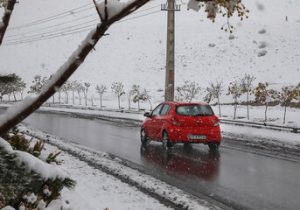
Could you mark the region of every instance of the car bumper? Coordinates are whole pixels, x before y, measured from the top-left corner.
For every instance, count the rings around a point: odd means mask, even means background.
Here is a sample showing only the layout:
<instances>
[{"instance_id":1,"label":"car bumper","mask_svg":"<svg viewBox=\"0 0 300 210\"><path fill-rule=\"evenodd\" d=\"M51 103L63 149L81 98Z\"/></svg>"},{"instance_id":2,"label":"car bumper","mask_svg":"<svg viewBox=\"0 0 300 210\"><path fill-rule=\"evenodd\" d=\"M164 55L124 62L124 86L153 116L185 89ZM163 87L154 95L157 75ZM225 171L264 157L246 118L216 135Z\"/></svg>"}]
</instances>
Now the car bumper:
<instances>
[{"instance_id":1,"label":"car bumper","mask_svg":"<svg viewBox=\"0 0 300 210\"><path fill-rule=\"evenodd\" d=\"M188 130L184 128L174 126L168 130L169 138L170 142L187 143L220 143L222 139L220 128L219 126L211 128L193 128Z\"/></svg>"}]
</instances>

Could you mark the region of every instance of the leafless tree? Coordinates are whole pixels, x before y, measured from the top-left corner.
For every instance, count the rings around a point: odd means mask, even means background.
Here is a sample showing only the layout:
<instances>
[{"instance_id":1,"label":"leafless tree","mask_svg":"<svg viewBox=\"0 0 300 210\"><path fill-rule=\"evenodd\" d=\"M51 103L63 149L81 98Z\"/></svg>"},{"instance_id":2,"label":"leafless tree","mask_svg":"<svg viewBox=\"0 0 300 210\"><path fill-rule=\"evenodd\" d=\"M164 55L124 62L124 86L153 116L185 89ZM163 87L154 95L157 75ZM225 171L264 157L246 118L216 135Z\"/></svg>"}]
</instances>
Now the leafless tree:
<instances>
[{"instance_id":1,"label":"leafless tree","mask_svg":"<svg viewBox=\"0 0 300 210\"><path fill-rule=\"evenodd\" d=\"M181 101L185 101L190 102L196 97L196 95L200 93L201 88L198 84L193 81L194 82L189 81L185 81L183 85L181 86L176 87L177 96L177 100Z\"/></svg>"},{"instance_id":2,"label":"leafless tree","mask_svg":"<svg viewBox=\"0 0 300 210\"><path fill-rule=\"evenodd\" d=\"M76 81L75 85L75 89L78 95L79 101L79 105L82 105L81 98L81 93L83 93L85 88L84 87L82 84Z\"/></svg>"},{"instance_id":3,"label":"leafless tree","mask_svg":"<svg viewBox=\"0 0 300 210\"><path fill-rule=\"evenodd\" d=\"M141 101L140 94L141 96L140 86L138 85L133 85L131 91L133 97L132 101L133 99L133 102L138 104L138 112L140 109L140 99Z\"/></svg>"},{"instance_id":4,"label":"leafless tree","mask_svg":"<svg viewBox=\"0 0 300 210\"><path fill-rule=\"evenodd\" d=\"M85 106L89 105L87 104L88 98L88 91L91 84L87 82L84 82L84 86L83 84L84 89L83 94L84 92L85 102Z\"/></svg>"},{"instance_id":5,"label":"leafless tree","mask_svg":"<svg viewBox=\"0 0 300 210\"><path fill-rule=\"evenodd\" d=\"M240 83L238 83L240 82L236 80L234 81L229 84L228 91L227 95L231 95L234 101L234 117L232 118L236 119L236 114L238 102L238 100L242 94L242 88Z\"/></svg>"},{"instance_id":6,"label":"leafless tree","mask_svg":"<svg viewBox=\"0 0 300 210\"><path fill-rule=\"evenodd\" d=\"M118 106L120 110L121 108L120 101L120 97L125 94L124 87L123 83L121 82L113 82L113 83L111 87L111 88L113 92L118 98Z\"/></svg>"},{"instance_id":7,"label":"leafless tree","mask_svg":"<svg viewBox=\"0 0 300 210\"><path fill-rule=\"evenodd\" d=\"M100 104L100 108L104 107L103 106L103 102L102 104L103 100L103 94L106 92L107 88L105 85L99 85L101 86L97 85L96 88L97 93L99 94Z\"/></svg>"},{"instance_id":8,"label":"leafless tree","mask_svg":"<svg viewBox=\"0 0 300 210\"><path fill-rule=\"evenodd\" d=\"M215 99L217 99L218 106L219 110L219 114L220 118L222 116L221 111L220 96L223 90L223 85L222 81L216 81L216 83L211 83L210 82L209 87L206 88L206 91L207 93L204 99L205 101L209 103Z\"/></svg>"},{"instance_id":9,"label":"leafless tree","mask_svg":"<svg viewBox=\"0 0 300 210\"><path fill-rule=\"evenodd\" d=\"M249 108L249 95L253 89L253 83L256 78L252 75L248 74L245 74L243 78L242 77L241 82L242 92L245 93L246 93L246 99L247 113L247 117L248 121L250 119Z\"/></svg>"}]
</instances>

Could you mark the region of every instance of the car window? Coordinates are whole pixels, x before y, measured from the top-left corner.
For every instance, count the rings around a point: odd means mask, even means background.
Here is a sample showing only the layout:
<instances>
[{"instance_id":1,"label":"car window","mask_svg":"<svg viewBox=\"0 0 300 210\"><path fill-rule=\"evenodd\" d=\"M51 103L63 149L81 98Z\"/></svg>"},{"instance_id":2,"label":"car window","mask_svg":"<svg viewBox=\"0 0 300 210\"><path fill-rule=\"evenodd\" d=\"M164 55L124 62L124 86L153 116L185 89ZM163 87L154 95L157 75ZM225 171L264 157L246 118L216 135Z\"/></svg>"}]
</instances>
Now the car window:
<instances>
[{"instance_id":1,"label":"car window","mask_svg":"<svg viewBox=\"0 0 300 210\"><path fill-rule=\"evenodd\" d=\"M160 115L167 115L170 109L170 106L167 104L165 104L162 109L160 113Z\"/></svg>"},{"instance_id":2,"label":"car window","mask_svg":"<svg viewBox=\"0 0 300 210\"><path fill-rule=\"evenodd\" d=\"M212 116L214 114L212 108L208 105L179 105L181 106L177 106L176 111L177 114L187 116Z\"/></svg>"},{"instance_id":3,"label":"car window","mask_svg":"<svg viewBox=\"0 0 300 210\"><path fill-rule=\"evenodd\" d=\"M158 106L152 111L151 117L152 116L158 116L163 105L162 104Z\"/></svg>"}]
</instances>

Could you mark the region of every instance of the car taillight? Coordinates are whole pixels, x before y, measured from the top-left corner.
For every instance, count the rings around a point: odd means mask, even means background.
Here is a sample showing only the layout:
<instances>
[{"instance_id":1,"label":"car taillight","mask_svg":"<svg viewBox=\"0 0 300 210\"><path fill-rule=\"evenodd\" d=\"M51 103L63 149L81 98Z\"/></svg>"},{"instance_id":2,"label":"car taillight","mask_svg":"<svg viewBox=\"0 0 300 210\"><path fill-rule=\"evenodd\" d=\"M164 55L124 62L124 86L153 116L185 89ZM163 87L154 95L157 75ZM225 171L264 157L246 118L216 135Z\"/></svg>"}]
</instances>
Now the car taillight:
<instances>
[{"instance_id":1,"label":"car taillight","mask_svg":"<svg viewBox=\"0 0 300 210\"><path fill-rule=\"evenodd\" d=\"M217 117L214 121L213 127L214 126L215 127L219 126L219 119Z\"/></svg>"}]
</instances>

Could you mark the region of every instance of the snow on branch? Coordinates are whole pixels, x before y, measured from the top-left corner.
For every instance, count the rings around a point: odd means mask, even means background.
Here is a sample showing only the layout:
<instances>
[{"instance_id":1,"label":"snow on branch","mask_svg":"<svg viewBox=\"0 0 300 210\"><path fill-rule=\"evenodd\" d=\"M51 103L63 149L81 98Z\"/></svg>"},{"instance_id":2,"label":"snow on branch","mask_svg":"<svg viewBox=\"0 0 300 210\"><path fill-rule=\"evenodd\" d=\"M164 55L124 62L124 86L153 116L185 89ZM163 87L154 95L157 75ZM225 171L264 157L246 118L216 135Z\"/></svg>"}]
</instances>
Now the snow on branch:
<instances>
[{"instance_id":1,"label":"snow on branch","mask_svg":"<svg viewBox=\"0 0 300 210\"><path fill-rule=\"evenodd\" d=\"M109 18L110 18L121 12L121 11L131 3L133 1L121 2L118 0L107 0L109 1L104 1L100 3L97 4L97 7L102 17L108 16L106 17ZM107 14L104 13L108 12L107 13Z\"/></svg>"}]
</instances>

